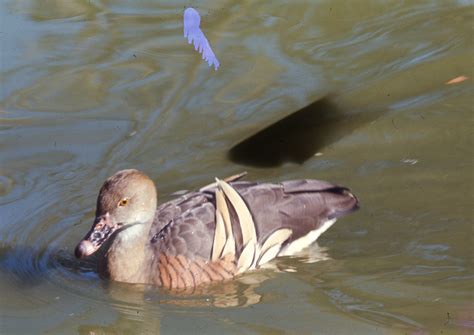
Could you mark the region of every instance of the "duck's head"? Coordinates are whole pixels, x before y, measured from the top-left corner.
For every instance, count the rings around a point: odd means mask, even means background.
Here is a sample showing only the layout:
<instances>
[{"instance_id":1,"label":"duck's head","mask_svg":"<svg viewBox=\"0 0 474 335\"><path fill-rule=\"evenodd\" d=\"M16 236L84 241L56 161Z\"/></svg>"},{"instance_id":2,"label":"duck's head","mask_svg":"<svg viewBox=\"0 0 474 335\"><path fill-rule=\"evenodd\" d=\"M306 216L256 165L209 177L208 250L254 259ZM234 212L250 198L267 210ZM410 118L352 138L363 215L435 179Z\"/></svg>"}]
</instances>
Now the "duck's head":
<instances>
[{"instance_id":1,"label":"duck's head","mask_svg":"<svg viewBox=\"0 0 474 335\"><path fill-rule=\"evenodd\" d=\"M97 201L96 213L96 217L91 229L82 240L75 248L75 254L77 258L83 258L91 255L113 236L115 232L122 234L126 234L128 228L132 226L148 224L152 222L155 214L157 203L157 195L155 186L152 180L144 174L137 170L131 169L120 171L107 179L100 190Z\"/></svg>"}]
</instances>

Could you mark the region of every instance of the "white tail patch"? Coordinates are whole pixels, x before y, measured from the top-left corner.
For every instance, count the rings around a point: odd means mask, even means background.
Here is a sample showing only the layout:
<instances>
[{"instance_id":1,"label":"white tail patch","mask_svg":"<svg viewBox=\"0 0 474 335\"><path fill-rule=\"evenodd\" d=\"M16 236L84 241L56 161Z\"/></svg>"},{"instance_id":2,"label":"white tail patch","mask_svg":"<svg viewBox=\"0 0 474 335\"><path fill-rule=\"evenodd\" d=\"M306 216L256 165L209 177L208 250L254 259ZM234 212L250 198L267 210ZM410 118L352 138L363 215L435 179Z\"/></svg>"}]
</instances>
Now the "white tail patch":
<instances>
[{"instance_id":1,"label":"white tail patch","mask_svg":"<svg viewBox=\"0 0 474 335\"><path fill-rule=\"evenodd\" d=\"M318 228L309 232L309 233L301 237L287 245L279 252L278 256L288 256L293 255L298 252L310 245L317 240L317 238L333 225L336 221L336 218L327 221Z\"/></svg>"}]
</instances>

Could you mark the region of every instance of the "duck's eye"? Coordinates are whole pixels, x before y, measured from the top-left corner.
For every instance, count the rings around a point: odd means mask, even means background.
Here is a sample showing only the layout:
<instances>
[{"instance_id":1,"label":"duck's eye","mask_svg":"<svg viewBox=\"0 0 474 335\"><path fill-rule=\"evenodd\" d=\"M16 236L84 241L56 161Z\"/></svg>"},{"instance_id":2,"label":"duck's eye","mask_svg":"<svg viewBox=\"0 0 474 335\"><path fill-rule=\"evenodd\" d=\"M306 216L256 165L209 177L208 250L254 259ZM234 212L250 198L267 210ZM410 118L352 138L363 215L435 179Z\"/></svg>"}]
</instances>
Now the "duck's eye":
<instances>
[{"instance_id":1,"label":"duck's eye","mask_svg":"<svg viewBox=\"0 0 474 335\"><path fill-rule=\"evenodd\" d=\"M129 199L128 198L124 198L120 200L118 204L119 207L123 207L127 205L129 201Z\"/></svg>"}]
</instances>

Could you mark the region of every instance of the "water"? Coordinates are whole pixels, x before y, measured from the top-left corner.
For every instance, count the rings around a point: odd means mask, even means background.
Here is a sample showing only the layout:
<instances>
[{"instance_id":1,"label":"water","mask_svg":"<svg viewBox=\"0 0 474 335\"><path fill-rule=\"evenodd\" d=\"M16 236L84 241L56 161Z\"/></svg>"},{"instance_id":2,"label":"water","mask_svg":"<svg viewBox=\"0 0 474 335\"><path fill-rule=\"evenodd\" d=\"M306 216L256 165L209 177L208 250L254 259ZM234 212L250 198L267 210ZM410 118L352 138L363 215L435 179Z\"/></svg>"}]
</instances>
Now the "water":
<instances>
[{"instance_id":1,"label":"water","mask_svg":"<svg viewBox=\"0 0 474 335\"><path fill-rule=\"evenodd\" d=\"M473 265L473 94L473 7L470 1L352 2L304 1L296 3L200 2L193 5L202 15L201 26L221 63L219 71L210 70L182 35L182 12L189 3L159 4L152 1L4 1L0 6L1 79L0 104L0 269L0 334L48 333L205 333L426 334L468 334L474 332ZM163 202L176 190L192 189L246 169L251 180L279 180L297 178L318 178L349 186L361 199L362 209L334 225L304 256L279 259L272 268L249 274L235 281L200 290L194 296L183 296L153 288L104 282L95 274L93 261L79 262L72 257L73 248L92 223L96 194L104 179L121 168L136 167L148 173L156 182ZM299 163L283 161L263 166L229 159L229 149L276 121L323 98L342 116L337 124L323 128L324 138L313 149L320 153ZM468 80L447 86L449 80L464 75Z\"/></svg>"}]
</instances>

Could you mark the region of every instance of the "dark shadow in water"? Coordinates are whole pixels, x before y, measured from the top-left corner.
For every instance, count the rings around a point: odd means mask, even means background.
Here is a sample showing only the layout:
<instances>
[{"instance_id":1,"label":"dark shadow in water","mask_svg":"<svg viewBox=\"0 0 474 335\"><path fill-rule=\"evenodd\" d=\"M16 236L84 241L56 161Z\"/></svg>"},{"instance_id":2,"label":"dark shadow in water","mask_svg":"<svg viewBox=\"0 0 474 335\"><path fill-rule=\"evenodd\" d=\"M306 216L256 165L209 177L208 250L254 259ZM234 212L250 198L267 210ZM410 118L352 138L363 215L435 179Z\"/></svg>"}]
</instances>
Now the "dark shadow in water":
<instances>
[{"instance_id":1,"label":"dark shadow in water","mask_svg":"<svg viewBox=\"0 0 474 335\"><path fill-rule=\"evenodd\" d=\"M359 127L373 121L380 116L383 112L348 113L334 103L334 96L329 95L320 99L263 129L242 141L230 149L228 153L228 158L235 163L259 167L275 167L287 162L302 164L316 153L326 146L346 136Z\"/></svg>"}]
</instances>

